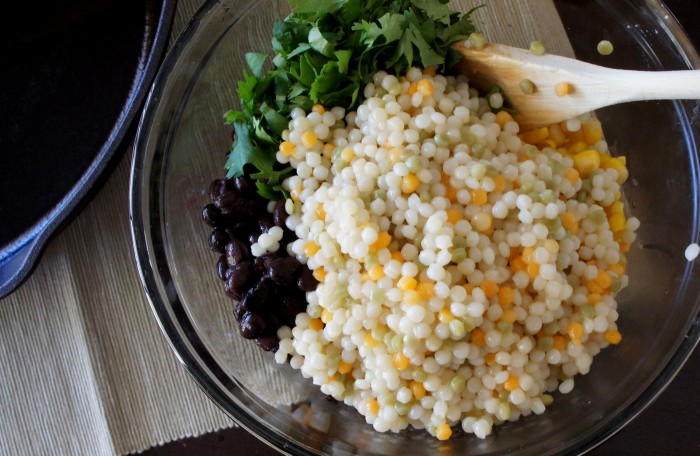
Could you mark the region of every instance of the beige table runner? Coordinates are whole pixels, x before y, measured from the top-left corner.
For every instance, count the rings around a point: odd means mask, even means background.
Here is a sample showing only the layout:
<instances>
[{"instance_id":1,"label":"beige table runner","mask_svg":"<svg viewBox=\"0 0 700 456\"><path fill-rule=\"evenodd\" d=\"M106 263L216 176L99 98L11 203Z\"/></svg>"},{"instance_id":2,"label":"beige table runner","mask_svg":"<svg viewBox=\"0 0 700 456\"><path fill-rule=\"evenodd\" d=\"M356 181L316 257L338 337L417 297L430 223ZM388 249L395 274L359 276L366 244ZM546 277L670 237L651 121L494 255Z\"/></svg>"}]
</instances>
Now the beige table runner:
<instances>
[{"instance_id":1,"label":"beige table runner","mask_svg":"<svg viewBox=\"0 0 700 456\"><path fill-rule=\"evenodd\" d=\"M160 332L141 287L132 251L128 213L128 181L132 148L131 146L114 173L86 208L48 247L36 271L16 292L0 302L0 455L110 455L135 453L162 443L235 425L198 388L179 363ZM572 53L551 0L486 0L487 7L475 14L477 28L507 44L525 47L531 39L542 38L552 52L568 55ZM170 44L203 0L182 0L177 5ZM532 36L513 33L521 30L531 30Z\"/></svg>"}]
</instances>

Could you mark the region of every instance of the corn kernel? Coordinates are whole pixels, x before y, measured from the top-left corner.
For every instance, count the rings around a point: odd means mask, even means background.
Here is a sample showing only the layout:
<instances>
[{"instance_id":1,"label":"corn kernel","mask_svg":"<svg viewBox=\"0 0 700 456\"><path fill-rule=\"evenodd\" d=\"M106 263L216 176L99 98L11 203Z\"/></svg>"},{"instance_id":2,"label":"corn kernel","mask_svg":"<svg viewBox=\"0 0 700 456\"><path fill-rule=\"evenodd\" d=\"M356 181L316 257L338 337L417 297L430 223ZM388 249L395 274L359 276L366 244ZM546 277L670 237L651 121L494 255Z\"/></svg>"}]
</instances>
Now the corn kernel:
<instances>
[{"instance_id":1,"label":"corn kernel","mask_svg":"<svg viewBox=\"0 0 700 456\"><path fill-rule=\"evenodd\" d=\"M414 82L410 84L408 88L408 94L411 95L412 95L418 92L418 84L415 82Z\"/></svg>"},{"instance_id":2,"label":"corn kernel","mask_svg":"<svg viewBox=\"0 0 700 456\"><path fill-rule=\"evenodd\" d=\"M418 86L417 91L425 97L432 96L434 93L434 88L433 84L430 80L426 79L421 79L417 84Z\"/></svg>"},{"instance_id":3,"label":"corn kernel","mask_svg":"<svg viewBox=\"0 0 700 456\"><path fill-rule=\"evenodd\" d=\"M507 122L513 121L513 118L508 112L504 111L499 111L496 115L496 121L502 129L504 127Z\"/></svg>"},{"instance_id":4,"label":"corn kernel","mask_svg":"<svg viewBox=\"0 0 700 456\"><path fill-rule=\"evenodd\" d=\"M314 278L320 282L322 282L325 280L327 273L325 269L326 268L320 267L316 269L315 269L312 274Z\"/></svg>"},{"instance_id":5,"label":"corn kernel","mask_svg":"<svg viewBox=\"0 0 700 456\"><path fill-rule=\"evenodd\" d=\"M573 320L567 327L567 333L572 341L577 344L581 343L581 338L584 332L582 324Z\"/></svg>"},{"instance_id":6,"label":"corn kernel","mask_svg":"<svg viewBox=\"0 0 700 456\"><path fill-rule=\"evenodd\" d=\"M490 366L494 366L496 363L496 354L492 352L490 352L485 355L485 361L486 365Z\"/></svg>"},{"instance_id":7,"label":"corn kernel","mask_svg":"<svg viewBox=\"0 0 700 456\"><path fill-rule=\"evenodd\" d=\"M473 203L479 206L482 206L488 202L488 196L486 192L482 189L476 189L471 191L472 203Z\"/></svg>"},{"instance_id":8,"label":"corn kernel","mask_svg":"<svg viewBox=\"0 0 700 456\"><path fill-rule=\"evenodd\" d=\"M415 290L417 286L417 282L415 278L407 276L403 276L398 280L397 285L397 287L402 290L404 291L411 290Z\"/></svg>"},{"instance_id":9,"label":"corn kernel","mask_svg":"<svg viewBox=\"0 0 700 456\"><path fill-rule=\"evenodd\" d=\"M312 131L306 131L302 136L301 141L302 139L302 144L307 148L313 148L318 142L318 138L314 132Z\"/></svg>"},{"instance_id":10,"label":"corn kernel","mask_svg":"<svg viewBox=\"0 0 700 456\"><path fill-rule=\"evenodd\" d=\"M563 82L556 84L554 89L555 93L557 96L562 97L568 95L572 92L572 86L567 82Z\"/></svg>"},{"instance_id":11,"label":"corn kernel","mask_svg":"<svg viewBox=\"0 0 700 456\"><path fill-rule=\"evenodd\" d=\"M379 406L378 401L374 398L368 400L366 406L366 410L367 414L373 415L377 415L379 411Z\"/></svg>"},{"instance_id":12,"label":"corn kernel","mask_svg":"<svg viewBox=\"0 0 700 456\"><path fill-rule=\"evenodd\" d=\"M503 312L503 313L501 317L501 321L503 321L507 323L512 324L516 321L517 321L518 316L516 311L512 309L508 309Z\"/></svg>"},{"instance_id":13,"label":"corn kernel","mask_svg":"<svg viewBox=\"0 0 700 456\"><path fill-rule=\"evenodd\" d=\"M565 212L562 217L562 226L566 229L570 231L575 234L578 232L578 221L576 217L573 213L569 212Z\"/></svg>"},{"instance_id":14,"label":"corn kernel","mask_svg":"<svg viewBox=\"0 0 700 456\"><path fill-rule=\"evenodd\" d=\"M340 158L345 162L349 163L350 162L354 159L355 155L353 148L349 147L345 147L341 152Z\"/></svg>"},{"instance_id":15,"label":"corn kernel","mask_svg":"<svg viewBox=\"0 0 700 456\"><path fill-rule=\"evenodd\" d=\"M435 434L436 438L439 440L444 441L449 439L452 435L452 430L448 424L444 423L436 427Z\"/></svg>"},{"instance_id":16,"label":"corn kernel","mask_svg":"<svg viewBox=\"0 0 700 456\"><path fill-rule=\"evenodd\" d=\"M326 217L326 213L323 204L319 204L316 208L315 213L318 219L322 221L325 221Z\"/></svg>"},{"instance_id":17,"label":"corn kernel","mask_svg":"<svg viewBox=\"0 0 700 456\"><path fill-rule=\"evenodd\" d=\"M408 386L411 391L412 391L414 398L418 400L422 399L426 395L426 391L424 385L420 382L415 381L411 381Z\"/></svg>"},{"instance_id":18,"label":"corn kernel","mask_svg":"<svg viewBox=\"0 0 700 456\"><path fill-rule=\"evenodd\" d=\"M588 175L599 168L601 162L600 153L593 149L589 149L574 155L574 167L584 176Z\"/></svg>"},{"instance_id":19,"label":"corn kernel","mask_svg":"<svg viewBox=\"0 0 700 456\"><path fill-rule=\"evenodd\" d=\"M418 283L416 290L423 299L428 299L434 296L434 283L427 281L422 281Z\"/></svg>"},{"instance_id":20,"label":"corn kernel","mask_svg":"<svg viewBox=\"0 0 700 456\"><path fill-rule=\"evenodd\" d=\"M518 135L521 140L526 143L532 145L540 143L547 139L549 136L549 129L545 127L540 128L532 130L522 133Z\"/></svg>"},{"instance_id":21,"label":"corn kernel","mask_svg":"<svg viewBox=\"0 0 700 456\"><path fill-rule=\"evenodd\" d=\"M401 179L400 188L403 193L406 194L414 193L418 188L420 184L420 180L416 175L411 173Z\"/></svg>"},{"instance_id":22,"label":"corn kernel","mask_svg":"<svg viewBox=\"0 0 700 456\"><path fill-rule=\"evenodd\" d=\"M325 107L323 105L319 104L316 104L312 106L312 112L316 112L320 114L324 114L326 111Z\"/></svg>"},{"instance_id":23,"label":"corn kernel","mask_svg":"<svg viewBox=\"0 0 700 456\"><path fill-rule=\"evenodd\" d=\"M321 320L323 323L327 323L333 320L333 313L329 310L328 309L324 309L322 312L321 316Z\"/></svg>"},{"instance_id":24,"label":"corn kernel","mask_svg":"<svg viewBox=\"0 0 700 456\"><path fill-rule=\"evenodd\" d=\"M471 331L470 338L470 343L480 347L484 347L485 345L485 335L484 331L480 328L476 328Z\"/></svg>"},{"instance_id":25,"label":"corn kernel","mask_svg":"<svg viewBox=\"0 0 700 456\"><path fill-rule=\"evenodd\" d=\"M405 290L402 298L404 303L409 304L417 304L421 302L422 300L420 295L417 291L413 290Z\"/></svg>"},{"instance_id":26,"label":"corn kernel","mask_svg":"<svg viewBox=\"0 0 700 456\"><path fill-rule=\"evenodd\" d=\"M574 168L569 168L565 173L565 177L572 185L576 185L579 182L580 178L580 174L578 170Z\"/></svg>"},{"instance_id":27,"label":"corn kernel","mask_svg":"<svg viewBox=\"0 0 700 456\"><path fill-rule=\"evenodd\" d=\"M497 294L499 290L499 286L493 281L489 280L485 280L481 283L480 287L484 292L487 298L491 298Z\"/></svg>"},{"instance_id":28,"label":"corn kernel","mask_svg":"<svg viewBox=\"0 0 700 456\"><path fill-rule=\"evenodd\" d=\"M286 157L290 157L293 156L296 150L296 145L293 143L289 141L283 141L280 145L280 151L282 155Z\"/></svg>"},{"instance_id":29,"label":"corn kernel","mask_svg":"<svg viewBox=\"0 0 700 456\"><path fill-rule=\"evenodd\" d=\"M612 329L605 331L605 340L609 343L615 345L620 343L622 339L622 336L620 332L616 330Z\"/></svg>"},{"instance_id":30,"label":"corn kernel","mask_svg":"<svg viewBox=\"0 0 700 456\"><path fill-rule=\"evenodd\" d=\"M328 159L332 159L333 153L335 150L335 146L331 143L325 143L322 149L322 154L324 158Z\"/></svg>"},{"instance_id":31,"label":"corn kernel","mask_svg":"<svg viewBox=\"0 0 700 456\"><path fill-rule=\"evenodd\" d=\"M312 241L308 241L304 248L304 253L308 258L313 257L320 249L320 247L316 242Z\"/></svg>"},{"instance_id":32,"label":"corn kernel","mask_svg":"<svg viewBox=\"0 0 700 456\"><path fill-rule=\"evenodd\" d=\"M409 360L402 352L396 352L392 357L392 364L397 370L402 371L408 368L410 364Z\"/></svg>"},{"instance_id":33,"label":"corn kernel","mask_svg":"<svg viewBox=\"0 0 700 456\"><path fill-rule=\"evenodd\" d=\"M507 183L505 178L501 175L498 175L493 178L494 184L494 192L501 193L503 193L506 189L506 187Z\"/></svg>"},{"instance_id":34,"label":"corn kernel","mask_svg":"<svg viewBox=\"0 0 700 456\"><path fill-rule=\"evenodd\" d=\"M623 214L614 214L610 216L609 221L610 229L615 233L624 231L626 228L626 220Z\"/></svg>"},{"instance_id":35,"label":"corn kernel","mask_svg":"<svg viewBox=\"0 0 700 456\"><path fill-rule=\"evenodd\" d=\"M519 378L516 376L512 375L511 374L503 385L504 389L507 391L511 392L518 388L519 388Z\"/></svg>"},{"instance_id":36,"label":"corn kernel","mask_svg":"<svg viewBox=\"0 0 700 456\"><path fill-rule=\"evenodd\" d=\"M526 271L529 277L532 279L536 278L539 274L540 269L540 265L538 263L532 262L527 265L527 267Z\"/></svg>"},{"instance_id":37,"label":"corn kernel","mask_svg":"<svg viewBox=\"0 0 700 456\"><path fill-rule=\"evenodd\" d=\"M389 150L388 155L390 161L395 164L399 162L401 160L401 156L403 151L401 148L393 148Z\"/></svg>"},{"instance_id":38,"label":"corn kernel","mask_svg":"<svg viewBox=\"0 0 700 456\"><path fill-rule=\"evenodd\" d=\"M370 252L376 252L382 249L387 247L391 242L392 238L388 232L384 231L379 233L378 238L370 247Z\"/></svg>"},{"instance_id":39,"label":"corn kernel","mask_svg":"<svg viewBox=\"0 0 700 456\"><path fill-rule=\"evenodd\" d=\"M403 256L401 252L397 250L393 250L395 251L391 251L391 256L392 260L397 260L395 261L403 262L404 260Z\"/></svg>"},{"instance_id":40,"label":"corn kernel","mask_svg":"<svg viewBox=\"0 0 700 456\"><path fill-rule=\"evenodd\" d=\"M607 272L602 270L600 270L595 280L594 280L597 285L604 289L606 289L610 287L612 283L612 279L611 275Z\"/></svg>"},{"instance_id":41,"label":"corn kernel","mask_svg":"<svg viewBox=\"0 0 700 456\"><path fill-rule=\"evenodd\" d=\"M500 306L504 309L508 309L512 305L513 301L513 291L511 287L507 286L501 286L498 291L498 297Z\"/></svg>"},{"instance_id":42,"label":"corn kernel","mask_svg":"<svg viewBox=\"0 0 700 456\"><path fill-rule=\"evenodd\" d=\"M369 333L367 333L364 338L364 344L369 348L373 348L377 346L379 342Z\"/></svg>"},{"instance_id":43,"label":"corn kernel","mask_svg":"<svg viewBox=\"0 0 700 456\"><path fill-rule=\"evenodd\" d=\"M451 311L447 308L442 308L438 313L438 320L443 323L447 323L447 324L454 319L454 316Z\"/></svg>"},{"instance_id":44,"label":"corn kernel","mask_svg":"<svg viewBox=\"0 0 700 456\"><path fill-rule=\"evenodd\" d=\"M458 222L458 221L462 219L462 215L460 211L456 209L449 209L447 212L447 218L450 223L454 224Z\"/></svg>"},{"instance_id":45,"label":"corn kernel","mask_svg":"<svg viewBox=\"0 0 700 456\"><path fill-rule=\"evenodd\" d=\"M583 124L582 127L583 139L590 147L603 139L603 133L601 123L596 119L590 121Z\"/></svg>"},{"instance_id":46,"label":"corn kernel","mask_svg":"<svg viewBox=\"0 0 700 456\"><path fill-rule=\"evenodd\" d=\"M581 152L582 152L588 148L588 145L583 141L575 141L571 143L571 144L568 148L568 153L572 155L575 155Z\"/></svg>"},{"instance_id":47,"label":"corn kernel","mask_svg":"<svg viewBox=\"0 0 700 456\"><path fill-rule=\"evenodd\" d=\"M346 363L348 362L341 361L339 364L337 369L338 373L342 374L346 374L350 373L353 369L353 367L351 363Z\"/></svg>"},{"instance_id":48,"label":"corn kernel","mask_svg":"<svg viewBox=\"0 0 700 456\"><path fill-rule=\"evenodd\" d=\"M368 273L368 278L373 281L377 281L381 279L385 276L384 271L384 269L382 265L374 265L367 271Z\"/></svg>"},{"instance_id":49,"label":"corn kernel","mask_svg":"<svg viewBox=\"0 0 700 456\"><path fill-rule=\"evenodd\" d=\"M309 321L309 328L313 330L319 331L323 329L324 325L321 319L315 318L310 320Z\"/></svg>"},{"instance_id":50,"label":"corn kernel","mask_svg":"<svg viewBox=\"0 0 700 456\"><path fill-rule=\"evenodd\" d=\"M564 336L560 334L555 334L553 337L553 348L559 350L564 350L566 347L566 340Z\"/></svg>"}]
</instances>

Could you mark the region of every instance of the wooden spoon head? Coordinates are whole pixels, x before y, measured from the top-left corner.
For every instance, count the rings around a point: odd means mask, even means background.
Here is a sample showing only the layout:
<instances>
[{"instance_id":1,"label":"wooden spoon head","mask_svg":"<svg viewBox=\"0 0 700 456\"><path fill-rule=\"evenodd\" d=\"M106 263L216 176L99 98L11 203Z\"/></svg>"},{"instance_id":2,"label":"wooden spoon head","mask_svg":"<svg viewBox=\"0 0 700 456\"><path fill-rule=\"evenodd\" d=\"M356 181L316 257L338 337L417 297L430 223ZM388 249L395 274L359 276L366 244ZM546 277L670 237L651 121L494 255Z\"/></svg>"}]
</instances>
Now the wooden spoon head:
<instances>
[{"instance_id":1,"label":"wooden spoon head","mask_svg":"<svg viewBox=\"0 0 700 456\"><path fill-rule=\"evenodd\" d=\"M466 57L457 64L458 70L468 76L471 85L483 91L488 91L497 84L503 91L510 106L518 112L513 116L523 129L527 129L545 126L567 120L590 110L586 105L581 88L581 81L577 80L566 68L573 60L554 56L537 56L525 50L494 44L490 44L482 49L467 48L461 42L454 47ZM523 80L530 80L536 88L532 94L527 94L520 88ZM568 82L570 90L568 94L559 97L556 92L556 85Z\"/></svg>"}]
</instances>

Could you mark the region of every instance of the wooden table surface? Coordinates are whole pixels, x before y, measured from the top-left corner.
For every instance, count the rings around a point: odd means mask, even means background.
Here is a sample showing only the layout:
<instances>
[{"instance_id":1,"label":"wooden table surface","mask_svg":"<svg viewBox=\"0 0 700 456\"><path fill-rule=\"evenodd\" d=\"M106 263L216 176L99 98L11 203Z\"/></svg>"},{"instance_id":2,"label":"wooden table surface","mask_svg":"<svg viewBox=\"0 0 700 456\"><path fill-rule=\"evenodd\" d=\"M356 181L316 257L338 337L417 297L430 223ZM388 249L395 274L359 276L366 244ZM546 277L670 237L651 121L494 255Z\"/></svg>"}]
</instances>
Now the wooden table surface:
<instances>
[{"instance_id":1,"label":"wooden table surface","mask_svg":"<svg viewBox=\"0 0 700 456\"><path fill-rule=\"evenodd\" d=\"M700 349L696 349L682 370L664 392L639 416L610 439L588 454L595 456L656 455L685 455L700 454L700 413L698 409L700 403ZM228 456L234 455L257 456L274 456L280 454L245 431L239 428L208 434L200 437L185 439L146 451L140 456L183 456L187 455ZM700 3L696 0L665 0L666 4L682 24L695 43L700 50Z\"/></svg>"}]
</instances>

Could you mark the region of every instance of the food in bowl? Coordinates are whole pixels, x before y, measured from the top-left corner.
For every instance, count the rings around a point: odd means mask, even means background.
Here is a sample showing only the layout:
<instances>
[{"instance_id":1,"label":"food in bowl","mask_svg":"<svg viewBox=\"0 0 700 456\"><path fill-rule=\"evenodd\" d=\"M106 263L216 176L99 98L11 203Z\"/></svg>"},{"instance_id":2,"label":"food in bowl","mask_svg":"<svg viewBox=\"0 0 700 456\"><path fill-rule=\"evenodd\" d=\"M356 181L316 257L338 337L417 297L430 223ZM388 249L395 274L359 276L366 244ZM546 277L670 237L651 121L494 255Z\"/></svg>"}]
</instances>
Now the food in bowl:
<instances>
[{"instance_id":1,"label":"food in bowl","mask_svg":"<svg viewBox=\"0 0 700 456\"><path fill-rule=\"evenodd\" d=\"M324 104L310 97L311 106L293 106L284 122L262 105L258 108L270 127L279 131L274 164L266 160L252 138L259 126L245 110L229 114L237 135L228 165L236 182L216 181L211 194L218 195L229 185L256 179L261 197L285 197L269 203L270 218L285 208L286 219L249 237L249 246L221 235L211 245L226 252L218 267L221 278L241 281L234 268L245 262L264 277L246 291L237 290L236 316L243 335L274 351L276 361L298 369L326 394L357 409L377 431L399 431L409 426L426 430L441 440L449 439L455 425L484 439L495 425L533 413L542 414L556 392L570 393L576 375L588 373L594 356L604 347L621 342L614 294L627 284L625 254L640 222L626 217L620 185L628 178L624 157L611 157L598 120L588 115L546 128L523 132L508 112L473 90L464 76L439 74L427 65L392 74L382 70L364 76L370 81L349 99L362 102L355 108ZM284 307L283 293L259 292L262 283L305 292L306 307L297 304L295 318ZM289 274L270 277L270 257L291 265ZM257 94L260 81L250 76L239 87L239 93ZM265 295L264 306L240 306L253 293ZM302 273L315 279L307 291L299 285ZM253 73L261 74L257 56L249 59ZM215 197L213 211L229 215ZM318 17L312 12L298 13L302 21ZM312 34L317 45L327 38L319 31ZM309 41L302 52L319 52ZM238 201L251 191L236 189ZM273 303L277 297L280 306L276 317ZM276 71L286 68L276 57Z\"/></svg>"}]
</instances>

